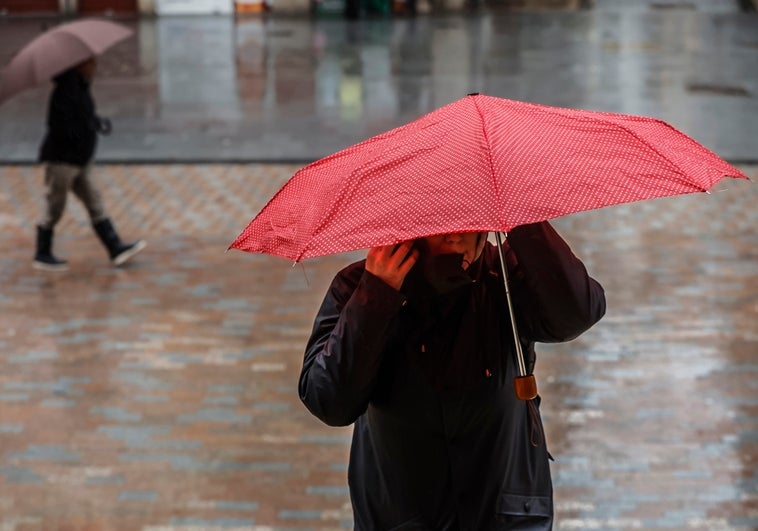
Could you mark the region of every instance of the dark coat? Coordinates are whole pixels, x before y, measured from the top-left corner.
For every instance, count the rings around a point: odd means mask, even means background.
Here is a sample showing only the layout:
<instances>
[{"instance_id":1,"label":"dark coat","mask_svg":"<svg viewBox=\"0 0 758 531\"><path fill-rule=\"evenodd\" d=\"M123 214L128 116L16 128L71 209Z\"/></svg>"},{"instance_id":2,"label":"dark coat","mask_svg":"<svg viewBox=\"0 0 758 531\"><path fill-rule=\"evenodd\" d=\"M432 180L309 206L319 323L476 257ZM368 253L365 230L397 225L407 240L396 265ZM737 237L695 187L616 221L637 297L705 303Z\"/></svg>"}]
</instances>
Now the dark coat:
<instances>
[{"instance_id":1,"label":"dark coat","mask_svg":"<svg viewBox=\"0 0 758 531\"><path fill-rule=\"evenodd\" d=\"M480 258L467 269L475 281L441 297L430 289L416 265L398 292L364 269L365 261L352 264L337 274L320 308L306 352L299 384L300 397L309 410L326 424L336 426L354 425L348 477L356 530L428 530L551 529L553 515L552 490L547 452L538 411L539 399L527 402L516 399L513 389L515 370L514 344L497 250L488 242ZM573 339L600 319L605 311L604 291L547 222L520 227L509 233L506 259L519 330L530 370L534 362L533 342L558 342Z\"/></svg>"},{"instance_id":2,"label":"dark coat","mask_svg":"<svg viewBox=\"0 0 758 531\"><path fill-rule=\"evenodd\" d=\"M73 68L53 78L55 86L50 97L47 118L47 131L40 149L39 158L40 162L55 162L83 166L90 162L95 152L100 119L96 116L94 100L91 95L88 81Z\"/></svg>"}]
</instances>

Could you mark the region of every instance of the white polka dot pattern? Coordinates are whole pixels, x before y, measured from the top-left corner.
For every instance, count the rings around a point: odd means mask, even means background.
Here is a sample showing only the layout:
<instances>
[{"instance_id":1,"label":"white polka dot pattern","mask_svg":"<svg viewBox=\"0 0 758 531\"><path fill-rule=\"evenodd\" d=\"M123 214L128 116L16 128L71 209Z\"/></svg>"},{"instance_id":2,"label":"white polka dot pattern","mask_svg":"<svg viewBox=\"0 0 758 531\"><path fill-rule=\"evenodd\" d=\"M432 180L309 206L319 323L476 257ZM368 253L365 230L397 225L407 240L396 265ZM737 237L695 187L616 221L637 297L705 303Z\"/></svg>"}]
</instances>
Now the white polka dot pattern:
<instances>
[{"instance_id":1,"label":"white polka dot pattern","mask_svg":"<svg viewBox=\"0 0 758 531\"><path fill-rule=\"evenodd\" d=\"M747 178L744 174L692 139L660 120L644 117L550 107L482 95L469 95L403 126L371 138L304 167L285 184L229 247L246 251L265 253L295 260L373 247L433 234L470 231L507 231L519 225L553 218L576 212L646 199L708 190L723 177Z\"/></svg>"}]
</instances>

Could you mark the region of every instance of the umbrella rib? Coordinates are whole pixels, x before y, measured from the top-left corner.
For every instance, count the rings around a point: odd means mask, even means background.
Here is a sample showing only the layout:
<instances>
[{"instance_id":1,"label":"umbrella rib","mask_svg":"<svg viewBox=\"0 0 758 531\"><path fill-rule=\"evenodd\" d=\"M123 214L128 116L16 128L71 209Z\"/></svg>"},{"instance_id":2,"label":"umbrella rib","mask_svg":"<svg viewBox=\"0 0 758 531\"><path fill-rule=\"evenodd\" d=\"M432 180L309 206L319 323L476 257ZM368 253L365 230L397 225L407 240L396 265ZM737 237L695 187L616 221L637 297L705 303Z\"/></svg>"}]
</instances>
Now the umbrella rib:
<instances>
[{"instance_id":1,"label":"umbrella rib","mask_svg":"<svg viewBox=\"0 0 758 531\"><path fill-rule=\"evenodd\" d=\"M684 171L666 155L656 148L647 140L636 133L628 127L616 121L609 119L612 117L622 117L628 119L630 118L645 122L654 122L661 125L686 138L697 148L706 152L713 156L718 157L715 153L703 146L694 139L663 120L653 117L629 115L623 115L616 113L599 113L609 117L607 124L610 123L634 137L643 145L669 163L676 173L684 178L683 180L689 185L698 189L702 192L708 192L708 189L698 185L687 178L687 173ZM587 118L581 118L561 112L561 115L569 117L574 120L586 122L591 122L594 120ZM546 112L550 112L548 107L537 104L537 107L543 107ZM557 108L561 111L568 111L569 109Z\"/></svg>"},{"instance_id":2,"label":"umbrella rib","mask_svg":"<svg viewBox=\"0 0 758 531\"><path fill-rule=\"evenodd\" d=\"M646 139L642 137L626 126L615 122L612 123L634 137L649 149L668 162L675 171L678 174L684 178L683 180L688 184L699 189L703 192L707 192L707 189L703 188L692 182L684 171L666 155L656 148ZM692 138L677 130L663 120L652 118L648 118L648 119L663 125L684 136L697 144Z\"/></svg>"},{"instance_id":3,"label":"umbrella rib","mask_svg":"<svg viewBox=\"0 0 758 531\"><path fill-rule=\"evenodd\" d=\"M325 208L318 219L317 223L311 225L308 235L296 259L299 262L305 256L309 249L310 242L314 239L314 237L334 214L338 207L342 198L345 194L345 190L340 188L339 192L333 195L327 208ZM335 159L342 158L348 155L350 148L347 148L332 155L311 164L307 167L316 167ZM364 144L376 141L376 138L370 138L360 144Z\"/></svg>"},{"instance_id":4,"label":"umbrella rib","mask_svg":"<svg viewBox=\"0 0 758 531\"><path fill-rule=\"evenodd\" d=\"M501 196L497 178L496 179L494 165L492 157L492 152L490 140L486 130L484 116L477 101L478 95L475 95L470 97L473 99L475 108L480 118L483 137L486 143L487 162L490 170L490 174L493 184L497 201L497 206L498 218L500 218L502 214L500 207L501 200ZM498 219L500 226L504 226L504 219Z\"/></svg>"},{"instance_id":5,"label":"umbrella rib","mask_svg":"<svg viewBox=\"0 0 758 531\"><path fill-rule=\"evenodd\" d=\"M354 191L360 184L359 180L352 179L353 175L358 173L355 167L348 173L347 180L351 185L341 187L338 192L333 195L328 205L323 211L315 224L312 224L308 233L308 238L297 258L298 261L304 257L309 250L310 243L314 238L337 212L345 196ZM315 167L337 159L347 157L360 146L364 146L391 138L394 132L400 130L400 127L387 132L367 139L354 146L346 148L325 158L312 163L307 167ZM377 159L381 158L381 154L363 162L364 167L372 166Z\"/></svg>"}]
</instances>

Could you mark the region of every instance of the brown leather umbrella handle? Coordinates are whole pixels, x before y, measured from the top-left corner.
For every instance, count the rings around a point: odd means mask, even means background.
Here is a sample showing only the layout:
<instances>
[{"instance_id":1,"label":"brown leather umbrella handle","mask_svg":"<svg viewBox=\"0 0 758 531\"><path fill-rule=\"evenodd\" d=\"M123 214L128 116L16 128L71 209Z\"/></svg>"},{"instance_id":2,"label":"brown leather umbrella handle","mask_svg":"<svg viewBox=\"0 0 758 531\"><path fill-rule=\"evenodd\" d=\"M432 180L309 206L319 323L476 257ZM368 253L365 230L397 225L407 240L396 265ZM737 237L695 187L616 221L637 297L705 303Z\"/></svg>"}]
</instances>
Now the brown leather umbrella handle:
<instances>
[{"instance_id":1,"label":"brown leather umbrella handle","mask_svg":"<svg viewBox=\"0 0 758 531\"><path fill-rule=\"evenodd\" d=\"M531 400L537 397L537 390L536 379L533 373L525 376L518 376L514 378L514 387L516 396L521 400Z\"/></svg>"}]
</instances>

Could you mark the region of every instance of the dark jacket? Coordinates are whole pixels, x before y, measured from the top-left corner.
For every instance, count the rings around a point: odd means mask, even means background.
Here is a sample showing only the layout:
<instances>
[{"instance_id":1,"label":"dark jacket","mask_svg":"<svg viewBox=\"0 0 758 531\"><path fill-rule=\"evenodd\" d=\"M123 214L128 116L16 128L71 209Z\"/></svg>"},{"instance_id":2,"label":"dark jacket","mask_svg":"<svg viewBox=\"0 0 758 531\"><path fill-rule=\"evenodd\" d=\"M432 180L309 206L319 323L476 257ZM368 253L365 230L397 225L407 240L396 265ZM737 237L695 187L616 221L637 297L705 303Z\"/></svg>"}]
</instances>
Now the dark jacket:
<instances>
[{"instance_id":1,"label":"dark jacket","mask_svg":"<svg viewBox=\"0 0 758 531\"><path fill-rule=\"evenodd\" d=\"M40 162L58 162L81 166L88 164L94 156L96 146L99 120L95 112L95 106L87 80L77 70L71 69L53 78L55 85L49 101L47 120L47 131L40 149L39 158Z\"/></svg>"},{"instance_id":2,"label":"dark jacket","mask_svg":"<svg viewBox=\"0 0 758 531\"><path fill-rule=\"evenodd\" d=\"M354 425L348 476L356 530L449 530L530 529L551 529L553 515L552 486L537 399L527 402L516 399L513 389L515 370L514 344L496 247L487 243L481 257L467 269L474 282L443 296L432 291L415 266L398 292L364 269L365 261L356 263L337 273L320 308L306 352L299 384L300 399L316 417L333 426ZM558 342L573 339L600 319L605 311L604 291L547 222L519 227L509 234L506 259L519 330L531 370L534 362L534 342Z\"/></svg>"}]
</instances>

